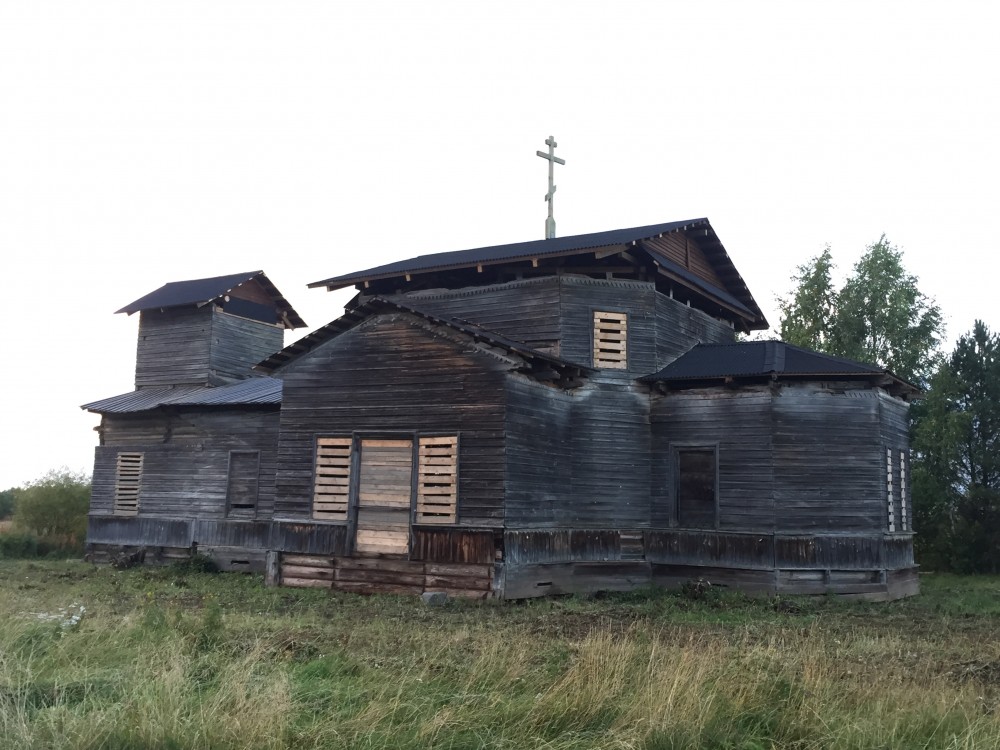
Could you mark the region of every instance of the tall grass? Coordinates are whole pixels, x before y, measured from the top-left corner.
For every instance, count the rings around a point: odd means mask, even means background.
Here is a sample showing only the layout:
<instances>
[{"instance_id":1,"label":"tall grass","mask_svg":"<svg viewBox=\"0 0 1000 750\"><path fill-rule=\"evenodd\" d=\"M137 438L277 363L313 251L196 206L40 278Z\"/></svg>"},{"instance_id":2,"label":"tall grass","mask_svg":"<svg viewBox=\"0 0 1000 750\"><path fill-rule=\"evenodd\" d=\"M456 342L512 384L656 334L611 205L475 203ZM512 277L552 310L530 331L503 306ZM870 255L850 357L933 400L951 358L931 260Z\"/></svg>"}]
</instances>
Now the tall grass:
<instances>
[{"instance_id":1,"label":"tall grass","mask_svg":"<svg viewBox=\"0 0 1000 750\"><path fill-rule=\"evenodd\" d=\"M240 590L247 578L164 574L157 583L142 574L101 572L64 589L90 598L83 622L73 627L37 619L31 604L51 604L52 589L0 588L0 623L0 748L473 748L743 748L1000 748L1000 651L989 616L967 632L947 618L899 626L883 624L892 608L836 607L820 616L767 618L767 605L739 605L758 609L760 621L733 624L725 619L731 608L701 610L702 622L677 622L667 611L673 600L651 602L625 598L602 603L549 602L520 606L480 606L458 603L434 612L409 599L314 596L314 592L262 591L254 601L226 597L229 586ZM3 584L26 579L24 563Z\"/></svg>"}]
</instances>

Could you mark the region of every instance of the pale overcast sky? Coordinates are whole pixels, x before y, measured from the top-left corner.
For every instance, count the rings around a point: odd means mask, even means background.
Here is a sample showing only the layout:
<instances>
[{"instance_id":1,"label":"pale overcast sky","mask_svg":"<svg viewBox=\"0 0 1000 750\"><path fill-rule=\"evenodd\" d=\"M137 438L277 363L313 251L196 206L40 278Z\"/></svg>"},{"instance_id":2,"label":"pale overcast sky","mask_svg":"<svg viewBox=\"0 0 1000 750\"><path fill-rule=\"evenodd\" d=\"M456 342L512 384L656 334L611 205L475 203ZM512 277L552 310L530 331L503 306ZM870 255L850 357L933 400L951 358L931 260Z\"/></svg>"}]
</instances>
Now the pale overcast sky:
<instances>
[{"instance_id":1,"label":"pale overcast sky","mask_svg":"<svg viewBox=\"0 0 1000 750\"><path fill-rule=\"evenodd\" d=\"M0 4L0 244L4 274L5 423L0 489L33 479L54 466L90 471L99 417L80 411L79 404L132 390L137 319L112 312L168 281L263 269L313 328L339 316L347 296L305 289L308 282L414 255L544 237L546 163L534 155L552 133L568 166L557 168L556 216L559 236L708 216L773 326L778 322L774 295L785 292L794 267L830 244L843 273L882 232L904 249L907 265L946 313L950 339L969 329L977 317L1000 329L995 303L997 178L1000 168L1000 31L995 3L845 2L328 2L138 2L9 0Z\"/></svg>"}]
</instances>

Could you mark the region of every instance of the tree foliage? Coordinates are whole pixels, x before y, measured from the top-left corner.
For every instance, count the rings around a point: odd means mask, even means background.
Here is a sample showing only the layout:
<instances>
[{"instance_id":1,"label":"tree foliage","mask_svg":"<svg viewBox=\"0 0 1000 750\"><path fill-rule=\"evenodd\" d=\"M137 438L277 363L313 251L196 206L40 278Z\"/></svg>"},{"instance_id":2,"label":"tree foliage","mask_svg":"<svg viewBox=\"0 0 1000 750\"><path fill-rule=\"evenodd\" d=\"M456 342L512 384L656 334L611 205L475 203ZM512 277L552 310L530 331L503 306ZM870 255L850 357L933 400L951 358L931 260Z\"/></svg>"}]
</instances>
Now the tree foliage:
<instances>
[{"instance_id":1,"label":"tree foliage","mask_svg":"<svg viewBox=\"0 0 1000 750\"><path fill-rule=\"evenodd\" d=\"M797 284L791 298L780 301L781 312L781 339L790 343L823 352L831 343L831 330L836 309L837 294L833 285L832 274L833 267L831 250L829 244L820 255L797 267L797 272L791 279Z\"/></svg>"},{"instance_id":2,"label":"tree foliage","mask_svg":"<svg viewBox=\"0 0 1000 750\"><path fill-rule=\"evenodd\" d=\"M884 367L901 377L917 384L924 384L933 372L943 324L939 307L919 290L916 277L907 272L902 261L902 253L883 236L877 242L869 246L842 287L836 290L832 280L833 263L830 248L798 268L792 280L796 285L790 297L779 300L781 312L781 337L790 343Z\"/></svg>"},{"instance_id":3,"label":"tree foliage","mask_svg":"<svg viewBox=\"0 0 1000 750\"><path fill-rule=\"evenodd\" d=\"M40 478L15 491L14 521L16 525L41 537L53 537L82 542L85 537L91 490L90 478L84 474L62 469L50 471Z\"/></svg>"},{"instance_id":4,"label":"tree foliage","mask_svg":"<svg viewBox=\"0 0 1000 750\"><path fill-rule=\"evenodd\" d=\"M0 492L0 520L8 518L12 515L14 508L15 490L12 488Z\"/></svg>"},{"instance_id":5,"label":"tree foliage","mask_svg":"<svg viewBox=\"0 0 1000 750\"><path fill-rule=\"evenodd\" d=\"M934 372L926 398L914 408L913 449L913 497L918 533L917 542L924 561L935 567L956 569L962 572L1000 572L1000 457L997 453L1000 444L1000 336L991 332L983 322L976 321L973 330L960 338L949 358Z\"/></svg>"}]
</instances>

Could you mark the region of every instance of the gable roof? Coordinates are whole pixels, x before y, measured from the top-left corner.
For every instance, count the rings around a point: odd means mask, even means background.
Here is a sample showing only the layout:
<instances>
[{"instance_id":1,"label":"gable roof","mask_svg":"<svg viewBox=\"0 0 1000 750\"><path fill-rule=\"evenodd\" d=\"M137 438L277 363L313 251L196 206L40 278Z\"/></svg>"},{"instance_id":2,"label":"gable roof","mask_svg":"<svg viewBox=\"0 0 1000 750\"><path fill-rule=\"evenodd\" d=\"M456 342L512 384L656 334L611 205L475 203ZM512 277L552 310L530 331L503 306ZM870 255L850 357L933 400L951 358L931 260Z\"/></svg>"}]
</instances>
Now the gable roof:
<instances>
[{"instance_id":1,"label":"gable roof","mask_svg":"<svg viewBox=\"0 0 1000 750\"><path fill-rule=\"evenodd\" d=\"M291 329L302 327L306 324L279 291L261 270L208 278L170 282L116 311L116 313L126 313L130 315L144 310L192 305L202 306L223 297L245 283L255 280L269 294L278 311L283 327Z\"/></svg>"},{"instance_id":2,"label":"gable roof","mask_svg":"<svg viewBox=\"0 0 1000 750\"><path fill-rule=\"evenodd\" d=\"M749 378L800 379L842 377L848 379L872 379L887 378L901 390L913 394L920 392L916 386L879 367L814 351L779 341L755 341L729 344L699 344L656 373L640 378L644 382L657 382L680 385L730 379Z\"/></svg>"},{"instance_id":3,"label":"gable roof","mask_svg":"<svg viewBox=\"0 0 1000 750\"><path fill-rule=\"evenodd\" d=\"M132 413L146 411L165 406L231 406L281 404L283 382L277 378L255 377L224 386L168 386L153 388L145 388L82 405L82 409L100 414L115 413Z\"/></svg>"},{"instance_id":4,"label":"gable roof","mask_svg":"<svg viewBox=\"0 0 1000 750\"><path fill-rule=\"evenodd\" d=\"M766 319L706 217L689 220L548 239L424 255L310 283L310 288L325 287L330 291L353 285L414 274L434 272L576 254L602 247L632 245L646 252L666 274L692 285L702 292L734 308L751 320L750 329L767 329ZM656 248L642 242L675 232L696 233L706 256L726 288L720 288L698 277L672 261Z\"/></svg>"},{"instance_id":5,"label":"gable roof","mask_svg":"<svg viewBox=\"0 0 1000 750\"><path fill-rule=\"evenodd\" d=\"M293 343L256 365L254 369L268 374L287 365L354 327L374 315L395 312L403 312L418 316L435 325L443 326L471 337L475 341L502 349L523 359L536 366L546 366L563 374L572 376L584 372L590 372L592 368L569 361L532 348L525 344L458 318L443 318L423 310L409 302L375 296L346 311L344 315Z\"/></svg>"}]
</instances>

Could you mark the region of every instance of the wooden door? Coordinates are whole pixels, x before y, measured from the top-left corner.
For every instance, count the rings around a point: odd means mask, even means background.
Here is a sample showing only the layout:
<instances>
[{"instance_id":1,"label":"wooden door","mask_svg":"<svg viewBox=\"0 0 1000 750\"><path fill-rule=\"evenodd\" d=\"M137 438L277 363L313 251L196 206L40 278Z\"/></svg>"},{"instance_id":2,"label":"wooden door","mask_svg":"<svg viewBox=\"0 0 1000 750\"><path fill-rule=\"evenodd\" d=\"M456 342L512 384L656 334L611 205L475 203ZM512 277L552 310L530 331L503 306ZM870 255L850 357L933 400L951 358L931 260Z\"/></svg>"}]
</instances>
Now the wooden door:
<instances>
[{"instance_id":1,"label":"wooden door","mask_svg":"<svg viewBox=\"0 0 1000 750\"><path fill-rule=\"evenodd\" d=\"M354 548L356 553L374 555L380 554L404 556L408 554L413 471L412 466L413 442L408 439L363 439L361 442L356 531Z\"/></svg>"}]
</instances>

